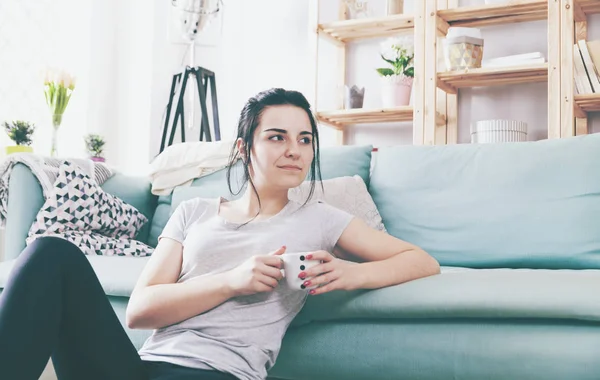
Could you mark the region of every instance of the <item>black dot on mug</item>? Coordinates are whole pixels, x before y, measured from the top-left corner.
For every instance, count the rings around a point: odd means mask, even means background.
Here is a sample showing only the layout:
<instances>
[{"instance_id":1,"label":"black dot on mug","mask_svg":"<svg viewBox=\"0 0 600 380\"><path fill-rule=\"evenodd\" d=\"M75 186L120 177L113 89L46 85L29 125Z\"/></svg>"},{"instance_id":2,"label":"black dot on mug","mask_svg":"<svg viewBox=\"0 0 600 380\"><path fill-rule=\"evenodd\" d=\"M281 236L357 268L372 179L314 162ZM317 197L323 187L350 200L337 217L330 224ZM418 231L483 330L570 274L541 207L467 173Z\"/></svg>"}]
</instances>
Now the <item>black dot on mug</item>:
<instances>
[{"instance_id":1,"label":"black dot on mug","mask_svg":"<svg viewBox=\"0 0 600 380\"><path fill-rule=\"evenodd\" d=\"M301 265L300 268L300 270L305 270L305 266L303 265Z\"/></svg>"},{"instance_id":2,"label":"black dot on mug","mask_svg":"<svg viewBox=\"0 0 600 380\"><path fill-rule=\"evenodd\" d=\"M302 288L300 289L305 289L306 287L306 286L302 284L300 287Z\"/></svg>"},{"instance_id":3,"label":"black dot on mug","mask_svg":"<svg viewBox=\"0 0 600 380\"><path fill-rule=\"evenodd\" d=\"M303 254L301 257L300 255L300 260L303 261L305 260L305 256Z\"/></svg>"}]
</instances>

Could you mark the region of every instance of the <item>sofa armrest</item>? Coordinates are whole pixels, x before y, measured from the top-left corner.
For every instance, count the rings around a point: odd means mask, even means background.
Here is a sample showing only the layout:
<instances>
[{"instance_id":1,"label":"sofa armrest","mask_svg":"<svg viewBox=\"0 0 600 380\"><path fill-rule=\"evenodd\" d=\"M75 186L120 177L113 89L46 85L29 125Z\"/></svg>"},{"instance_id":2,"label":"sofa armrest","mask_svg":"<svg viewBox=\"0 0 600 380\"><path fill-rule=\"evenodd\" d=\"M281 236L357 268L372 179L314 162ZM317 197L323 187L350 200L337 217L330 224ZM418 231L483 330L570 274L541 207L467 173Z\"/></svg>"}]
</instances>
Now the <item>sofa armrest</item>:
<instances>
[{"instance_id":1,"label":"sofa armrest","mask_svg":"<svg viewBox=\"0 0 600 380\"><path fill-rule=\"evenodd\" d=\"M9 192L5 233L4 260L10 260L16 258L26 246L26 239L30 228L44 202L42 187L34 175L26 165L17 162L13 168L10 175L9 186Z\"/></svg>"}]
</instances>

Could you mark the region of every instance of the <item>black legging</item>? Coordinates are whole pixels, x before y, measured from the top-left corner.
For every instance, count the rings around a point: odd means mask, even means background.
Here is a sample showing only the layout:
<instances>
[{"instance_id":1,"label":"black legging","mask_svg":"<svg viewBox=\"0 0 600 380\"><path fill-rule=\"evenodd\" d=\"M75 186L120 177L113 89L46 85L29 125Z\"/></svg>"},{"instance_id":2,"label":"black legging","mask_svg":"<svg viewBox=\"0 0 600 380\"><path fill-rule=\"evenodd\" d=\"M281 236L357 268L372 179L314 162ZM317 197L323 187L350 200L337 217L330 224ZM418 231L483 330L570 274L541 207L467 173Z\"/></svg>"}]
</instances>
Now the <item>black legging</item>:
<instances>
[{"instance_id":1,"label":"black legging","mask_svg":"<svg viewBox=\"0 0 600 380\"><path fill-rule=\"evenodd\" d=\"M142 361L118 319L103 290L93 269L84 255L74 244L60 238L44 237L34 241L19 256L4 291L0 295L0 371L2 379L19 380L37 380L43 371L50 355L59 379L138 380L194 379L199 380L236 379L232 376L219 372L187 368L166 363Z\"/></svg>"}]
</instances>

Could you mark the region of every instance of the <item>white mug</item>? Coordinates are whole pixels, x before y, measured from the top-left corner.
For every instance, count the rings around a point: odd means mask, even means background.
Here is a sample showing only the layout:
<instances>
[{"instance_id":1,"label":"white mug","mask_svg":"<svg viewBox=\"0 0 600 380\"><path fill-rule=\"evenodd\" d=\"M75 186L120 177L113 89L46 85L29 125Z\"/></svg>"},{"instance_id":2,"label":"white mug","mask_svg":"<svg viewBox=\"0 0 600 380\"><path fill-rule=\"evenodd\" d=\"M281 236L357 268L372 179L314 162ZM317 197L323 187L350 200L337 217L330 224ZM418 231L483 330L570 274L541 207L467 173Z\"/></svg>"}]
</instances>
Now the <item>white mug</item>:
<instances>
[{"instance_id":1,"label":"white mug","mask_svg":"<svg viewBox=\"0 0 600 380\"><path fill-rule=\"evenodd\" d=\"M298 277L300 273L321 263L321 260L310 260L306 259L306 255L310 252L303 252L299 253L288 253L281 255L283 262L283 268L282 272L287 286L292 289L299 290L308 290L316 288L316 285L305 287L303 284L308 278L302 279Z\"/></svg>"}]
</instances>

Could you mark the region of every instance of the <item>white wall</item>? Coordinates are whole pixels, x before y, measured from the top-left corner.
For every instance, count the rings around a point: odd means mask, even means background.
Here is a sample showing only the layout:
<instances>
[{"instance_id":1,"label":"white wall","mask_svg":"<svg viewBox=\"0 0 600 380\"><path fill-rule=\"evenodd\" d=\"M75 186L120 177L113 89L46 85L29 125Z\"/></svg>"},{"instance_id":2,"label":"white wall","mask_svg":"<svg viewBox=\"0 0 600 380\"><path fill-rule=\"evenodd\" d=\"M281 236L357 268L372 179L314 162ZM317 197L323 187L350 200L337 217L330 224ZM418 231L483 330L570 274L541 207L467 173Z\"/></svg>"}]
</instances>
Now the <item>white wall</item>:
<instances>
[{"instance_id":1,"label":"white wall","mask_svg":"<svg viewBox=\"0 0 600 380\"><path fill-rule=\"evenodd\" d=\"M92 0L40 0L35 6L25 5L20 0L3 0L0 5L0 121L20 119L34 123L36 127L32 146L37 153L49 155L50 151L51 129L51 117L44 98L42 71L49 66L65 69L77 77L77 85L63 118L63 122L59 131L59 153L70 155L79 155L84 154L83 136L87 129L87 120L89 97L91 85L89 80L90 54L90 25ZM3 131L0 135L0 156L4 155L4 146L14 144Z\"/></svg>"},{"instance_id":2,"label":"white wall","mask_svg":"<svg viewBox=\"0 0 600 380\"><path fill-rule=\"evenodd\" d=\"M154 82L153 66L154 32L154 7L152 2L137 0L120 1L114 0L92 0L92 19L90 25L91 38L90 43L90 96L87 121L88 132L104 134L106 141L105 153L108 163L127 173L137 173L147 164L150 141L151 106L152 86Z\"/></svg>"}]
</instances>

